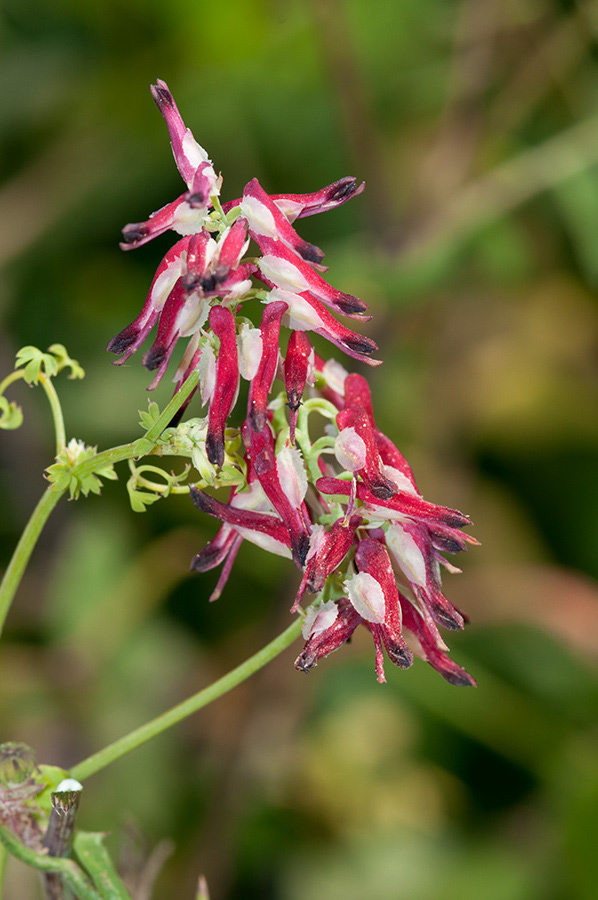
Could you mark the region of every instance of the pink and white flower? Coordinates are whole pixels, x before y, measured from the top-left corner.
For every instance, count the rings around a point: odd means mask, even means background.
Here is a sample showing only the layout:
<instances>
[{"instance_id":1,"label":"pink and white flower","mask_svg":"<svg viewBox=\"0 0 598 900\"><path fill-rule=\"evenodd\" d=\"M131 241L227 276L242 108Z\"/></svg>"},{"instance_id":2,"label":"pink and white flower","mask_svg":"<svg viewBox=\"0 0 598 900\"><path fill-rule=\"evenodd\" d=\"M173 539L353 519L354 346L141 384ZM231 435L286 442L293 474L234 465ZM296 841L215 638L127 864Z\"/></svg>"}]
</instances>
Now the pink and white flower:
<instances>
[{"instance_id":1,"label":"pink and white flower","mask_svg":"<svg viewBox=\"0 0 598 900\"><path fill-rule=\"evenodd\" d=\"M305 645L295 665L306 672L349 639L359 624L368 629L374 641L377 679L385 682L384 656L401 669L411 666L415 652L454 685L476 684L449 656L437 626L462 629L465 617L443 595L440 570L459 571L443 557L477 542L463 531L471 520L457 510L427 502L419 491L411 468L395 444L376 427L368 381L333 360L325 361L314 353L308 332L317 333L352 358L377 366L375 341L348 329L335 315L368 321L366 302L331 286L324 278L323 251L301 238L292 224L302 218L332 209L360 194L365 186L349 176L310 194L268 194L255 177L246 184L242 198L220 204L222 182L206 152L186 126L167 85L161 80L151 90L168 128L174 158L186 188L181 195L152 214L147 221L124 227L122 249L136 248L170 229L181 236L160 262L139 316L108 343L120 365L139 349L156 326L155 340L143 356L143 364L155 374L150 389L159 385L180 338L188 341L173 378L177 390L194 371L199 375L198 393L208 408L189 456L206 484L235 484L226 503L192 484L189 491L196 508L221 522L215 537L193 558L192 569L203 572L222 566L211 600L221 595L243 540L292 560L302 573L292 610L296 612L306 595L316 595L303 624ZM249 381L247 412L241 429L226 429L239 392L240 377ZM259 327L242 313L244 303L256 297L265 302ZM308 420L314 409L326 419L323 436L310 438ZM283 360L280 349L283 327L291 330ZM252 239L260 253L246 257ZM266 287L253 287L254 276ZM277 376L285 389L274 388Z\"/></svg>"}]
</instances>

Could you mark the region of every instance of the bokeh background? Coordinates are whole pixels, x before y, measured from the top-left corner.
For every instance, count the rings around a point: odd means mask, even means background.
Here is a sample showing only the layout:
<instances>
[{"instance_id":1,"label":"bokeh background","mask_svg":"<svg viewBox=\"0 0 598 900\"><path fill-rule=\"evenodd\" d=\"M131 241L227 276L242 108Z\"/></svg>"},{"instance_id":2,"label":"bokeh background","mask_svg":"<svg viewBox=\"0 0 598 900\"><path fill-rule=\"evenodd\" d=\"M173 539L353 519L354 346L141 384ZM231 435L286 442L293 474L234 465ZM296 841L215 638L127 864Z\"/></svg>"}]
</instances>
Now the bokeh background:
<instances>
[{"instance_id":1,"label":"bokeh background","mask_svg":"<svg viewBox=\"0 0 598 900\"><path fill-rule=\"evenodd\" d=\"M79 818L82 828L110 832L110 849L142 899L156 870L155 900L192 898L199 872L207 875L213 900L458 900L592 900L598 880L598 552L598 3L593 0L227 0L218 4L199 0L3 0L0 15L0 296L2 373L8 373L20 345L62 342L87 371L85 382L60 382L69 435L103 448L135 438L149 378L135 356L125 368L112 367L104 345L137 314L168 236L129 254L117 249L121 225L142 219L181 192L164 125L148 91L157 76L168 81L186 121L224 175L223 198L235 198L253 175L271 192L310 191L350 173L367 182L367 193L331 214L302 221L300 233L326 250L332 283L367 300L374 316L367 332L379 342L385 364L370 374L379 423L409 457L425 497L470 513L481 545L462 559L463 575L446 579L447 594L472 620L466 633L449 636L453 655L478 679L478 690L450 687L421 661L406 673L387 666L388 686L375 683L372 648L365 633L305 677L292 669L297 645L233 694L87 782ZM31 743L41 761L67 767L226 672L284 628L298 577L288 563L244 545L223 598L206 604L217 575L191 576L187 564L216 528L180 496L135 515L126 504L126 465L100 496L60 505L43 535L11 613L0 656L0 739ZM42 393L22 387L11 395L24 404L25 425L0 437L1 551L4 564L44 485L41 473L53 457L50 419ZM36 877L13 861L7 876L6 900L39 897ZM162 404L171 392L166 380L155 397Z\"/></svg>"}]
</instances>

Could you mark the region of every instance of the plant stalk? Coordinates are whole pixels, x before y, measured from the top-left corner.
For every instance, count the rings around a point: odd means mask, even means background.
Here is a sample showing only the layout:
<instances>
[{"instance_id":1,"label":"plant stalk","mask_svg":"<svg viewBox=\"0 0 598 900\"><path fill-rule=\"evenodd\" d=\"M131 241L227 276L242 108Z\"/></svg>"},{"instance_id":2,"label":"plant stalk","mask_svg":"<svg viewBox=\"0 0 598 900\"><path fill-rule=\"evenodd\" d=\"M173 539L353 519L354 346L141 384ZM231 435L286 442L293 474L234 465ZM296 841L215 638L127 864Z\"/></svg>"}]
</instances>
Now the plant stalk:
<instances>
[{"instance_id":1,"label":"plant stalk","mask_svg":"<svg viewBox=\"0 0 598 900\"><path fill-rule=\"evenodd\" d=\"M263 667L285 649L298 637L302 624L300 617L281 634L267 645L240 665L206 688L157 717L143 725L74 766L71 770L70 775L80 781L102 770L112 763L225 694L248 678Z\"/></svg>"},{"instance_id":2,"label":"plant stalk","mask_svg":"<svg viewBox=\"0 0 598 900\"><path fill-rule=\"evenodd\" d=\"M25 569L41 532L49 516L64 492L55 489L51 484L43 494L35 508L22 534L8 566L0 587L0 635L14 595L19 585Z\"/></svg>"}]
</instances>

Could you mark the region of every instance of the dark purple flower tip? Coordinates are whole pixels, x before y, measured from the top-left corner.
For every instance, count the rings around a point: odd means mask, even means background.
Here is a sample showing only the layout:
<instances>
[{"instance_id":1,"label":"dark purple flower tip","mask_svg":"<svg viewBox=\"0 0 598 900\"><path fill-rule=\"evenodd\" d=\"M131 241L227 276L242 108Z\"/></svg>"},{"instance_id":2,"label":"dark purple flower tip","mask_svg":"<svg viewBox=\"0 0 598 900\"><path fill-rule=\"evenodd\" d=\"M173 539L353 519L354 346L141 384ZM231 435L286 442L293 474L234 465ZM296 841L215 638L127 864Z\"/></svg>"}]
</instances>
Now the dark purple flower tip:
<instances>
[{"instance_id":1,"label":"dark purple flower tip","mask_svg":"<svg viewBox=\"0 0 598 900\"><path fill-rule=\"evenodd\" d=\"M149 229L146 223L132 223L125 225L122 229L124 249L132 249L128 246L138 242L145 238L149 233Z\"/></svg>"},{"instance_id":2,"label":"dark purple flower tip","mask_svg":"<svg viewBox=\"0 0 598 900\"><path fill-rule=\"evenodd\" d=\"M263 408L255 406L250 409L248 416L248 420L252 430L257 433L261 433L266 426L268 421L266 412ZM259 457L260 461L261 457Z\"/></svg>"},{"instance_id":3,"label":"dark purple flower tip","mask_svg":"<svg viewBox=\"0 0 598 900\"><path fill-rule=\"evenodd\" d=\"M308 551L310 547L310 536L304 532L300 532L291 536L291 548L293 560L298 567L302 569L304 568Z\"/></svg>"},{"instance_id":4,"label":"dark purple flower tip","mask_svg":"<svg viewBox=\"0 0 598 900\"><path fill-rule=\"evenodd\" d=\"M223 435L212 433L208 433L206 437L205 444L206 454L210 463L214 466L220 469L224 463L225 449Z\"/></svg>"},{"instance_id":5,"label":"dark purple flower tip","mask_svg":"<svg viewBox=\"0 0 598 900\"><path fill-rule=\"evenodd\" d=\"M296 670L303 672L307 674L317 665L317 655L314 651L310 652L305 648L295 661L294 666Z\"/></svg>"},{"instance_id":6,"label":"dark purple flower tip","mask_svg":"<svg viewBox=\"0 0 598 900\"><path fill-rule=\"evenodd\" d=\"M367 304L361 299L349 294L338 294L335 300L335 305L341 313L349 317L360 316L368 309ZM372 316L362 316L363 320L367 321L371 320Z\"/></svg>"},{"instance_id":7,"label":"dark purple flower tip","mask_svg":"<svg viewBox=\"0 0 598 900\"><path fill-rule=\"evenodd\" d=\"M455 665L455 667L450 669L443 669L437 668L437 670L447 682L454 686L468 686L477 687L477 683L475 679L459 666Z\"/></svg>"},{"instance_id":8,"label":"dark purple flower tip","mask_svg":"<svg viewBox=\"0 0 598 900\"><path fill-rule=\"evenodd\" d=\"M395 665L403 669L411 668L414 660L413 653L407 647L387 642L385 644L389 659Z\"/></svg>"},{"instance_id":9,"label":"dark purple flower tip","mask_svg":"<svg viewBox=\"0 0 598 900\"><path fill-rule=\"evenodd\" d=\"M437 549L447 553L455 554L459 552L466 551L467 547L465 542L461 542L455 538L439 535L435 532L433 532L434 545Z\"/></svg>"},{"instance_id":10,"label":"dark purple flower tip","mask_svg":"<svg viewBox=\"0 0 598 900\"><path fill-rule=\"evenodd\" d=\"M363 336L356 335L343 337L340 342L352 352L368 357L375 353L378 349L377 345L373 340ZM377 365L381 364L381 360L366 360L372 365Z\"/></svg>"},{"instance_id":11,"label":"dark purple flower tip","mask_svg":"<svg viewBox=\"0 0 598 900\"><path fill-rule=\"evenodd\" d=\"M205 294L210 293L214 291L218 285L224 282L228 276L228 272L216 272L208 275L200 276L197 281Z\"/></svg>"},{"instance_id":12,"label":"dark purple flower tip","mask_svg":"<svg viewBox=\"0 0 598 900\"><path fill-rule=\"evenodd\" d=\"M226 557L229 551L229 546L219 547L214 547L209 544L193 557L190 566L190 571L205 572L210 570L216 567L222 563Z\"/></svg>"},{"instance_id":13,"label":"dark purple flower tip","mask_svg":"<svg viewBox=\"0 0 598 900\"><path fill-rule=\"evenodd\" d=\"M461 614L456 610L452 613L439 604L433 603L430 606L430 611L435 621L437 622L448 630L458 630L463 629L465 623Z\"/></svg>"},{"instance_id":14,"label":"dark purple flower tip","mask_svg":"<svg viewBox=\"0 0 598 900\"><path fill-rule=\"evenodd\" d=\"M292 390L287 393L287 405L291 411L295 412L299 409L302 404L302 395L296 390Z\"/></svg>"},{"instance_id":15,"label":"dark purple flower tip","mask_svg":"<svg viewBox=\"0 0 598 900\"><path fill-rule=\"evenodd\" d=\"M307 262L317 265L321 263L324 258L324 252L316 246L307 242L302 242L296 249L301 257Z\"/></svg>"},{"instance_id":16,"label":"dark purple flower tip","mask_svg":"<svg viewBox=\"0 0 598 900\"><path fill-rule=\"evenodd\" d=\"M451 528L460 528L464 526L468 526L473 524L470 518L456 510L451 510L450 514L443 518L442 521Z\"/></svg>"},{"instance_id":17,"label":"dark purple flower tip","mask_svg":"<svg viewBox=\"0 0 598 900\"><path fill-rule=\"evenodd\" d=\"M160 367L164 360L168 348L164 345L158 345L154 344L143 356L142 363L150 372Z\"/></svg>"},{"instance_id":18,"label":"dark purple flower tip","mask_svg":"<svg viewBox=\"0 0 598 900\"><path fill-rule=\"evenodd\" d=\"M396 494L396 488L384 475L379 475L374 479L370 479L369 485L369 489L372 495L378 499L385 500L390 500Z\"/></svg>"},{"instance_id":19,"label":"dark purple flower tip","mask_svg":"<svg viewBox=\"0 0 598 900\"><path fill-rule=\"evenodd\" d=\"M192 484L189 487L190 496L196 508L203 512L213 515L217 515L214 511L216 504L213 497L202 491Z\"/></svg>"},{"instance_id":20,"label":"dark purple flower tip","mask_svg":"<svg viewBox=\"0 0 598 900\"><path fill-rule=\"evenodd\" d=\"M156 85L151 85L150 88L152 96L161 111L164 106L169 106L174 109L176 108L172 94L164 81L158 79Z\"/></svg>"},{"instance_id":21,"label":"dark purple flower tip","mask_svg":"<svg viewBox=\"0 0 598 900\"><path fill-rule=\"evenodd\" d=\"M139 333L139 329L133 325L129 325L113 338L109 342L106 349L109 352L120 354L127 350L135 341Z\"/></svg>"},{"instance_id":22,"label":"dark purple flower tip","mask_svg":"<svg viewBox=\"0 0 598 900\"><path fill-rule=\"evenodd\" d=\"M206 205L206 204L209 199L203 192L199 191L192 192L188 192L185 196L185 200L191 208L201 208Z\"/></svg>"},{"instance_id":23,"label":"dark purple flower tip","mask_svg":"<svg viewBox=\"0 0 598 900\"><path fill-rule=\"evenodd\" d=\"M357 187L357 179L348 175L334 184L327 198L330 201L338 202L348 200L354 195L361 193L365 188L365 181Z\"/></svg>"}]
</instances>

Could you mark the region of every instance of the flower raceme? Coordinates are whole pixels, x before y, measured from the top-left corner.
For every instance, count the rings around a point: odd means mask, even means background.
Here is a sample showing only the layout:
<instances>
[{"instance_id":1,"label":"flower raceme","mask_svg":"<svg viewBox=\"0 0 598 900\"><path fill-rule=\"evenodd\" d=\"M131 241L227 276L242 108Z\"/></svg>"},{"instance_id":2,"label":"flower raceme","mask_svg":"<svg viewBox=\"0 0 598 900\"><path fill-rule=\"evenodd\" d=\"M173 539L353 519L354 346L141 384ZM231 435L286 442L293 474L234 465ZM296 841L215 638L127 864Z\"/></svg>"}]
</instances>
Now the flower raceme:
<instances>
[{"instance_id":1,"label":"flower raceme","mask_svg":"<svg viewBox=\"0 0 598 900\"><path fill-rule=\"evenodd\" d=\"M377 347L371 339L349 329L336 316L368 322L365 301L332 287L324 278L323 251L300 237L293 224L302 218L333 209L361 193L365 186L349 176L310 194L268 194L254 177L246 186L240 199L220 203L222 179L183 121L167 85L160 80L151 90L168 128L174 158L187 190L143 222L124 226L122 248L128 251L171 229L180 237L160 262L139 316L110 342L107 349L120 355L116 365L126 361L156 328L155 340L143 357L144 367L155 373L150 390L162 380L179 339L188 340L173 377L176 391L198 369L200 401L207 407L202 461L194 463L209 480L188 487L196 508L222 523L214 538L193 558L192 569L201 572L223 567L211 600L220 597L243 539L292 560L302 574L292 610L303 612L300 604L307 596L311 601L303 622L304 647L294 665L306 672L348 640L360 624L372 634L377 679L385 682L384 656L401 668L408 668L417 654L454 685L472 685L476 682L450 658L437 626L452 630L464 627L464 617L442 593L441 568L459 572L444 556L478 543L463 530L471 521L458 511L424 501L408 464L394 443L376 426L367 379L334 360L325 361L313 352L310 331L324 338L348 356L374 366ZM241 378L250 383L243 427L234 430L227 422L237 402ZM223 473L233 467L237 477L226 501L214 497L203 488L225 484ZM256 298L265 304L258 326L243 314L243 302ZM325 421L317 423L318 439L309 436L313 415ZM258 254L246 257L251 240Z\"/></svg>"}]
</instances>

